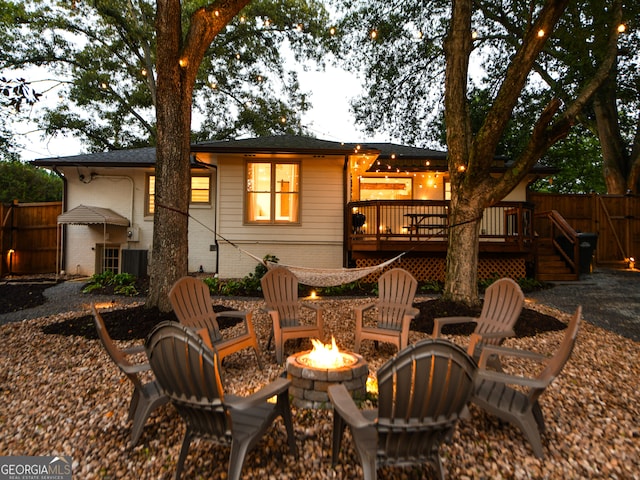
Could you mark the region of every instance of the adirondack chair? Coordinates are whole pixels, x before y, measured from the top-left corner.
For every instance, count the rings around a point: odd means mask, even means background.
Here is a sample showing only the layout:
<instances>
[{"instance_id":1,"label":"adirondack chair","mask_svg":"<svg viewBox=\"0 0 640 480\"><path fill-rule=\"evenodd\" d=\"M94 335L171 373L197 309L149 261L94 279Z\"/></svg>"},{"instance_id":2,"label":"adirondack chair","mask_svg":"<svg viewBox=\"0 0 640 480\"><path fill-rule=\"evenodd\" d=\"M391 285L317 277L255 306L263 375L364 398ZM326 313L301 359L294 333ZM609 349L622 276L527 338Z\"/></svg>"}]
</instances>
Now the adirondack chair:
<instances>
[{"instance_id":1,"label":"adirondack chair","mask_svg":"<svg viewBox=\"0 0 640 480\"><path fill-rule=\"evenodd\" d=\"M361 462L365 480L376 480L378 467L383 465L402 466L429 463L434 467L439 478L444 479L445 475L439 454L440 445L451 440L455 428L472 392L475 363L462 348L444 339L425 339L402 350L377 371L378 387L378 409L359 410L345 386L337 383L328 387L328 394L334 408L332 448L332 461L335 466L339 454L344 430L346 426L350 427L355 448Z\"/></svg>"},{"instance_id":2,"label":"adirondack chair","mask_svg":"<svg viewBox=\"0 0 640 480\"><path fill-rule=\"evenodd\" d=\"M441 336L441 330L443 326L459 323L476 322L476 327L470 338L468 349L468 354L477 359L480 354L480 350L486 345L499 345L506 338L515 335L513 328L520 314L524 304L524 295L518 284L510 278L502 278L490 285L486 290L482 310L479 317L456 317L434 318L433 338Z\"/></svg>"},{"instance_id":3,"label":"adirondack chair","mask_svg":"<svg viewBox=\"0 0 640 480\"><path fill-rule=\"evenodd\" d=\"M545 429L544 417L539 402L539 398L552 381L558 376L571 355L576 339L581 316L581 307L579 305L570 321L560 346L551 358L534 352L511 349L499 346L487 346L483 349L474 381L474 391L471 401L488 412L520 428L530 443L535 454L539 459L544 457L541 436ZM512 375L487 369L487 359L492 355L497 355L518 357L545 364L545 368L534 377L528 377ZM518 389L511 387L518 385Z\"/></svg>"},{"instance_id":4,"label":"adirondack chair","mask_svg":"<svg viewBox=\"0 0 640 480\"><path fill-rule=\"evenodd\" d=\"M408 343L409 329L411 320L419 313L418 309L412 307L417 287L417 281L410 273L403 269L396 268L387 271L379 277L378 284L379 297L377 301L364 305L354 307L356 329L354 351L359 353L362 340L373 340L376 344L380 341L394 344L400 350L406 347ZM373 326L365 325L366 317L366 312L377 307L377 323Z\"/></svg>"},{"instance_id":5,"label":"adirondack chair","mask_svg":"<svg viewBox=\"0 0 640 480\"><path fill-rule=\"evenodd\" d=\"M118 348L112 340L105 326L104 320L96 308L94 304L90 304L99 338L108 354L113 361L133 384L134 390L130 402L128 413L128 420L133 420L130 443L131 448L136 445L142 433L143 428L150 414L157 408L167 403L169 399L161 390L155 379L144 383L141 374L151 369L149 362L133 363L127 357L145 352L143 345L134 346L123 350Z\"/></svg>"},{"instance_id":6,"label":"adirondack chair","mask_svg":"<svg viewBox=\"0 0 640 480\"><path fill-rule=\"evenodd\" d=\"M251 312L236 311L214 312L209 289L204 282L196 278L187 276L179 279L173 286L169 293L170 302L177 317L181 323L198 331L209 346L215 345L221 360L231 354L247 348L252 348L255 354L259 368L262 369L262 363L259 346L253 325ZM225 338L220 331L216 316L222 316L242 319L244 323L244 332L232 337Z\"/></svg>"},{"instance_id":7,"label":"adirondack chair","mask_svg":"<svg viewBox=\"0 0 640 480\"><path fill-rule=\"evenodd\" d=\"M272 334L267 346L270 346L272 337L275 341L276 357L278 364L282 364L284 347L287 340L302 338L314 338L323 339L323 309L319 304L300 302L298 298L298 281L295 275L284 267L276 267L269 270L261 279L262 290L269 314L272 320ZM304 314L302 308L314 311L313 319ZM302 319L309 320L303 323Z\"/></svg>"},{"instance_id":8,"label":"adirondack chair","mask_svg":"<svg viewBox=\"0 0 640 480\"><path fill-rule=\"evenodd\" d=\"M187 425L176 469L176 479L180 478L191 441L195 438L207 439L223 445L230 445L230 456L228 468L228 480L239 480L246 455L259 441L278 416L282 417L287 433L290 452L297 457L297 450L294 437L288 390L290 381L281 377L249 396L241 397L224 394L219 363L219 355L215 346L209 348L195 331L176 322L165 321L157 325L151 333L145 345L151 366L161 386ZM276 402L267 401L274 396L278 397Z\"/></svg>"}]
</instances>

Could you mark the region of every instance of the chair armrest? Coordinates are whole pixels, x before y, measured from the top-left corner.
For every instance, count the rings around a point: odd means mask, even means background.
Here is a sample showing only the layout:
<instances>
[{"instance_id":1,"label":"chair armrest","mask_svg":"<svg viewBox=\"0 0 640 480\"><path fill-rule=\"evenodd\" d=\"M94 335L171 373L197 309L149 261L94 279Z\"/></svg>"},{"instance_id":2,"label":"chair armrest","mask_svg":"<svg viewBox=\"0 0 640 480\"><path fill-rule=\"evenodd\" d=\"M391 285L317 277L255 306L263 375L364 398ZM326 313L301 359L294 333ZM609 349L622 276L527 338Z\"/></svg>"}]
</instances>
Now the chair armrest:
<instances>
[{"instance_id":1,"label":"chair armrest","mask_svg":"<svg viewBox=\"0 0 640 480\"><path fill-rule=\"evenodd\" d=\"M532 388L545 388L548 384L550 380L542 380L535 378L524 377L491 370L484 370L478 369L473 380L477 382L485 380L510 385L517 385Z\"/></svg>"},{"instance_id":2,"label":"chair armrest","mask_svg":"<svg viewBox=\"0 0 640 480\"><path fill-rule=\"evenodd\" d=\"M220 312L216 312L216 316L229 317L238 318L242 318L246 320L248 312L246 311L222 311Z\"/></svg>"},{"instance_id":3,"label":"chair armrest","mask_svg":"<svg viewBox=\"0 0 640 480\"><path fill-rule=\"evenodd\" d=\"M486 368L486 363L489 357L493 355L502 356L508 356L522 358L543 363L550 361L548 357L542 354L535 352L510 348L501 346L488 345L483 347L478 364L478 368L482 369Z\"/></svg>"},{"instance_id":4,"label":"chair armrest","mask_svg":"<svg viewBox=\"0 0 640 480\"><path fill-rule=\"evenodd\" d=\"M420 310L418 308L412 307L410 308L409 308L405 311L405 315L408 315L414 318L420 313Z\"/></svg>"},{"instance_id":5,"label":"chair armrest","mask_svg":"<svg viewBox=\"0 0 640 480\"><path fill-rule=\"evenodd\" d=\"M136 345L123 349L122 352L127 355L133 355L145 352L145 346L143 345Z\"/></svg>"},{"instance_id":6,"label":"chair armrest","mask_svg":"<svg viewBox=\"0 0 640 480\"><path fill-rule=\"evenodd\" d=\"M456 317L448 317L434 318L434 327L432 337L436 338L441 336L441 328L446 325L464 323L477 323L477 317L472 317L458 316Z\"/></svg>"},{"instance_id":7,"label":"chair armrest","mask_svg":"<svg viewBox=\"0 0 640 480\"><path fill-rule=\"evenodd\" d=\"M475 332L470 335L470 341L468 349L468 353L473 356L475 349L478 344L482 344L489 340L502 340L502 339L515 336L515 332L511 329L503 331L495 332L475 333Z\"/></svg>"},{"instance_id":8,"label":"chair armrest","mask_svg":"<svg viewBox=\"0 0 640 480\"><path fill-rule=\"evenodd\" d=\"M228 397L226 402L231 409L241 411L263 403L273 396L288 392L291 381L284 378L279 377L251 395L244 397Z\"/></svg>"},{"instance_id":9,"label":"chair armrest","mask_svg":"<svg viewBox=\"0 0 640 480\"><path fill-rule=\"evenodd\" d=\"M328 395L334 408L334 414L338 413L347 424L353 429L358 429L368 427L372 425L372 422L366 418L360 410L359 410L350 394L344 385L340 384L335 384L328 387Z\"/></svg>"},{"instance_id":10,"label":"chair armrest","mask_svg":"<svg viewBox=\"0 0 640 480\"><path fill-rule=\"evenodd\" d=\"M374 308L377 304L377 302L373 302L362 305L356 306L353 307L354 312L358 312L362 313L367 310Z\"/></svg>"},{"instance_id":11,"label":"chair armrest","mask_svg":"<svg viewBox=\"0 0 640 480\"><path fill-rule=\"evenodd\" d=\"M141 364L129 365L119 365L126 374L135 374L151 370L150 364L148 363L139 363Z\"/></svg>"},{"instance_id":12,"label":"chair armrest","mask_svg":"<svg viewBox=\"0 0 640 480\"><path fill-rule=\"evenodd\" d=\"M314 303L300 302L301 307L303 307L316 311L322 311L323 309L323 307L321 305Z\"/></svg>"}]
</instances>

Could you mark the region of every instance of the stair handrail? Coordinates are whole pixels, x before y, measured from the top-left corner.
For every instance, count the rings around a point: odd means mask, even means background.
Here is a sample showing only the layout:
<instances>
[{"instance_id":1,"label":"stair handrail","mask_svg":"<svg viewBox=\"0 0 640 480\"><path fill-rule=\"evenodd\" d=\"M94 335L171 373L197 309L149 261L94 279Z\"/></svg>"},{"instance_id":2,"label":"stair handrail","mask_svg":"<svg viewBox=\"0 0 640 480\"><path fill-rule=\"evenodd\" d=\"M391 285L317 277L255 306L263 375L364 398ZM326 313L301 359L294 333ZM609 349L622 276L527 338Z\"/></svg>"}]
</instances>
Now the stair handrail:
<instances>
[{"instance_id":1,"label":"stair handrail","mask_svg":"<svg viewBox=\"0 0 640 480\"><path fill-rule=\"evenodd\" d=\"M545 212L540 212L535 215L538 217L546 217L549 221L551 225L550 236L551 241L555 249L563 258L571 268L574 273L578 273L579 257L580 253L577 233L558 211L554 210L550 210ZM573 247L573 258L571 258L558 242L556 239L555 231L556 229Z\"/></svg>"}]
</instances>

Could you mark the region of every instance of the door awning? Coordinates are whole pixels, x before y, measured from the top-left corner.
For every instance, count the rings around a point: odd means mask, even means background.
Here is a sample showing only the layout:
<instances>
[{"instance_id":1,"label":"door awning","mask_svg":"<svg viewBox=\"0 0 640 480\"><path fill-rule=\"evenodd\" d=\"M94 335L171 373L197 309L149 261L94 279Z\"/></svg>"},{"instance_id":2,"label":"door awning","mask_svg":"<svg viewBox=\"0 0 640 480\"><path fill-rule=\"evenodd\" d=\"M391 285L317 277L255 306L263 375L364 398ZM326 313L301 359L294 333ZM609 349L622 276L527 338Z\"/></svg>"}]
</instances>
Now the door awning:
<instances>
[{"instance_id":1,"label":"door awning","mask_svg":"<svg viewBox=\"0 0 640 480\"><path fill-rule=\"evenodd\" d=\"M63 224L86 225L97 224L114 225L127 227L131 224L128 219L116 213L109 209L100 207L92 206L80 205L62 214L57 217L57 224Z\"/></svg>"}]
</instances>

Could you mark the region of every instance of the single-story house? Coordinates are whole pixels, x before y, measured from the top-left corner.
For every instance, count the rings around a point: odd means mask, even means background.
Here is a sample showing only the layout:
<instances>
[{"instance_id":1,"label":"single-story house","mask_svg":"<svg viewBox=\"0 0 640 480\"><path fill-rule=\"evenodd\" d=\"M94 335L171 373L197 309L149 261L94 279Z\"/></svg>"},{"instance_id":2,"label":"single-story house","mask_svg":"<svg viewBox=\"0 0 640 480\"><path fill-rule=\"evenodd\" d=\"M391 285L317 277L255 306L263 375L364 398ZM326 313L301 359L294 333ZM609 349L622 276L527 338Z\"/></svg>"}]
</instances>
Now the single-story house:
<instances>
[{"instance_id":1,"label":"single-story house","mask_svg":"<svg viewBox=\"0 0 640 480\"><path fill-rule=\"evenodd\" d=\"M189 232L189 270L216 274L221 278L241 278L254 270L257 261L245 252L260 258L273 254L284 264L331 269L348 266L372 266L405 251L402 264L421 280L443 278L448 222L447 214L450 189L445 152L388 143L348 144L301 136L284 135L192 144L191 164L192 168ZM153 262L152 239L155 204L155 148L135 149L34 160L32 164L55 170L64 180L64 206L58 221L63 226L60 268L74 274L88 275L108 269L144 275L148 262ZM499 204L486 211L481 230L480 277L495 274L524 277L534 256L533 209L527 202L527 183L549 172L538 167ZM496 158L495 174L505 170L505 159Z\"/></svg>"}]
</instances>

